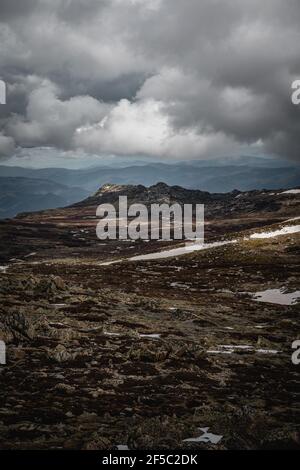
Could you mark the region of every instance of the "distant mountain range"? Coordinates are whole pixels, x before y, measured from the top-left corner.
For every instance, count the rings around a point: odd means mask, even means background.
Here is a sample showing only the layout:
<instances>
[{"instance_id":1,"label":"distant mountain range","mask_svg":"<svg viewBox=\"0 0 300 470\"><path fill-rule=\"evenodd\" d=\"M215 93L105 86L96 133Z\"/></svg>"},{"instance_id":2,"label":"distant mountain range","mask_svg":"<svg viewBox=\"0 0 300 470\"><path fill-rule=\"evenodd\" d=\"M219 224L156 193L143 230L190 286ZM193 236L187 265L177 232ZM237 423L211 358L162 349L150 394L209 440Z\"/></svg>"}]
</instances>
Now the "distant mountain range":
<instances>
[{"instance_id":1,"label":"distant mountain range","mask_svg":"<svg viewBox=\"0 0 300 470\"><path fill-rule=\"evenodd\" d=\"M282 161L259 157L242 157L218 160L171 163L137 162L133 165L121 167L90 167L86 169L49 168L33 169L20 167L0 166L0 218L12 217L21 212L60 207L68 205L81 200L107 182L125 185L129 184L150 186L162 181L169 185L176 185L191 189L220 193L234 190L247 191L257 189L293 188L300 185L300 167L295 164Z\"/></svg>"},{"instance_id":2,"label":"distant mountain range","mask_svg":"<svg viewBox=\"0 0 300 470\"><path fill-rule=\"evenodd\" d=\"M211 193L203 191L187 189L179 186L170 186L162 182L148 187L141 185L126 185L106 184L99 188L95 193L83 200L64 208L53 209L32 213L19 214L18 219L36 224L45 223L56 225L61 224L65 226L94 226L98 218L96 214L97 207L101 204L112 204L118 210L120 196L127 196L128 205L140 203L150 209L152 203L161 204L165 203L171 205L176 203L182 206L186 204L205 204L205 220L214 220L214 230L216 230L218 219L222 224L227 220L235 219L236 229L240 228L251 227L253 222L256 227L260 223L264 225L271 221L276 222L297 216L300 208L300 190L296 189L292 191L280 190L257 190L242 192L235 190L228 193Z\"/></svg>"}]
</instances>

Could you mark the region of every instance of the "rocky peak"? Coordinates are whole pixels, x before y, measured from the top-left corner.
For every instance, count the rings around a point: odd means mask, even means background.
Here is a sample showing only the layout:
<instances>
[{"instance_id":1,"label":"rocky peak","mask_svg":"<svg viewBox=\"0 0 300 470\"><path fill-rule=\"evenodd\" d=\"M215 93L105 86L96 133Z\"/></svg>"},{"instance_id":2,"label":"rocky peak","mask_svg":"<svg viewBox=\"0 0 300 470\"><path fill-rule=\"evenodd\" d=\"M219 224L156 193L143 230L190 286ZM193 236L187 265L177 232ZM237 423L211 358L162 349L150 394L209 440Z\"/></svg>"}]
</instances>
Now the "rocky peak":
<instances>
[{"instance_id":1,"label":"rocky peak","mask_svg":"<svg viewBox=\"0 0 300 470\"><path fill-rule=\"evenodd\" d=\"M108 195L112 195L116 194L123 195L130 193L137 190L142 191L146 189L143 185L125 185L119 184L107 183L103 185L94 193L93 197Z\"/></svg>"},{"instance_id":2,"label":"rocky peak","mask_svg":"<svg viewBox=\"0 0 300 470\"><path fill-rule=\"evenodd\" d=\"M154 185L150 186L149 189L152 190L163 191L170 190L171 186L170 186L167 184L163 182L159 182Z\"/></svg>"}]
</instances>

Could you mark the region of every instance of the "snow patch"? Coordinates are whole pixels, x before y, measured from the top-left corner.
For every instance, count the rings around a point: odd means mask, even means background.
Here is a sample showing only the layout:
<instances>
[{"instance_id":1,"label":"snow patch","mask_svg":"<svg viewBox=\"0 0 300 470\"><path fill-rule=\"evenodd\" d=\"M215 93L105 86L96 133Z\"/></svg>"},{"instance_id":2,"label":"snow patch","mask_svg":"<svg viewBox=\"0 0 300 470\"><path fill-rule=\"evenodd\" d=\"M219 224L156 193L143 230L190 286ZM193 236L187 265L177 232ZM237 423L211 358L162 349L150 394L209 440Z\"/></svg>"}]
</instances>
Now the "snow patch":
<instances>
[{"instance_id":1,"label":"snow patch","mask_svg":"<svg viewBox=\"0 0 300 470\"><path fill-rule=\"evenodd\" d=\"M161 334L156 334L152 333L154 334L140 334L138 335L142 338L146 338L159 339L161 336Z\"/></svg>"},{"instance_id":2,"label":"snow patch","mask_svg":"<svg viewBox=\"0 0 300 470\"><path fill-rule=\"evenodd\" d=\"M281 193L282 194L300 194L300 189L290 189L292 190L288 190Z\"/></svg>"},{"instance_id":3,"label":"snow patch","mask_svg":"<svg viewBox=\"0 0 300 470\"><path fill-rule=\"evenodd\" d=\"M190 286L186 284L179 282L172 282L170 285L170 287L175 288L190 289Z\"/></svg>"},{"instance_id":4,"label":"snow patch","mask_svg":"<svg viewBox=\"0 0 300 470\"><path fill-rule=\"evenodd\" d=\"M33 253L30 253L24 256L24 258L26 258L34 256L38 253L35 252L31 252Z\"/></svg>"},{"instance_id":5,"label":"snow patch","mask_svg":"<svg viewBox=\"0 0 300 470\"><path fill-rule=\"evenodd\" d=\"M286 293L284 288L279 289L268 289L264 291L254 293L254 300L260 302L272 303L282 305L291 305L295 304L300 297L300 291L290 292L292 293Z\"/></svg>"},{"instance_id":6,"label":"snow patch","mask_svg":"<svg viewBox=\"0 0 300 470\"><path fill-rule=\"evenodd\" d=\"M144 261L151 260L160 259L179 256L189 253L226 245L230 244L237 243L237 240L229 240L227 241L216 242L208 243L193 243L189 245L182 247L169 250L165 250L160 252L151 253L144 255L140 255L130 258L129 261Z\"/></svg>"},{"instance_id":7,"label":"snow patch","mask_svg":"<svg viewBox=\"0 0 300 470\"><path fill-rule=\"evenodd\" d=\"M280 351L268 349L257 349L256 352L264 354L276 354Z\"/></svg>"},{"instance_id":8,"label":"snow patch","mask_svg":"<svg viewBox=\"0 0 300 470\"><path fill-rule=\"evenodd\" d=\"M208 432L209 428L207 427L205 428L199 428L200 431L202 431L202 435L198 437L194 438L192 438L184 439L183 442L202 442L207 443L218 444L221 440L223 437L222 435L218 435L211 433Z\"/></svg>"},{"instance_id":9,"label":"snow patch","mask_svg":"<svg viewBox=\"0 0 300 470\"><path fill-rule=\"evenodd\" d=\"M284 222L288 223L286 222L291 222L297 220L299 220L300 218L300 217L296 217L289 219Z\"/></svg>"},{"instance_id":10,"label":"snow patch","mask_svg":"<svg viewBox=\"0 0 300 470\"><path fill-rule=\"evenodd\" d=\"M264 239L271 238L283 235L291 234L300 232L300 225L296 225L292 226L289 226L276 230L269 232L263 232L255 233L250 235L250 239Z\"/></svg>"},{"instance_id":11,"label":"snow patch","mask_svg":"<svg viewBox=\"0 0 300 470\"><path fill-rule=\"evenodd\" d=\"M212 354L231 354L234 352L231 350L208 350L207 353Z\"/></svg>"},{"instance_id":12,"label":"snow patch","mask_svg":"<svg viewBox=\"0 0 300 470\"><path fill-rule=\"evenodd\" d=\"M121 334L119 333L110 332L104 331L104 335L111 336L121 336Z\"/></svg>"},{"instance_id":13,"label":"snow patch","mask_svg":"<svg viewBox=\"0 0 300 470\"><path fill-rule=\"evenodd\" d=\"M116 445L117 450L122 450L120 451L125 450L129 450L128 446L126 445L125 445L119 444L121 445Z\"/></svg>"}]
</instances>

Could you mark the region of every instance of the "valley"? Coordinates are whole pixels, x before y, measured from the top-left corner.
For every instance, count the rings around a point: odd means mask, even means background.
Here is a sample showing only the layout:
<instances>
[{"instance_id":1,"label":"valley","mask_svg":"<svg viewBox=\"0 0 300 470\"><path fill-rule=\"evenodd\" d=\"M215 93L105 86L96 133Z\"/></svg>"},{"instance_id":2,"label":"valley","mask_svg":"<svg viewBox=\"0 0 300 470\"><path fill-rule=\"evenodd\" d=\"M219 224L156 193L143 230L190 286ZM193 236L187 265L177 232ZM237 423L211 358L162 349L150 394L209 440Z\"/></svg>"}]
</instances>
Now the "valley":
<instances>
[{"instance_id":1,"label":"valley","mask_svg":"<svg viewBox=\"0 0 300 470\"><path fill-rule=\"evenodd\" d=\"M299 338L299 305L300 247L299 216L300 194L277 190L213 194L160 184L151 187L104 185L94 195L70 207L20 215L16 218L0 222L0 337L7 344L7 364L0 367L0 446L4 449L245 449L299 448L300 380L299 367L292 363L292 342ZM148 204L155 202L204 203L206 218L205 237L206 249L184 253L176 251L173 256L160 256L166 250L180 250L183 244L177 241L99 241L96 236L96 206L103 202L115 203L120 194L127 194L130 201ZM269 291L282 293L280 299L276 295L268 296Z\"/></svg>"}]
</instances>

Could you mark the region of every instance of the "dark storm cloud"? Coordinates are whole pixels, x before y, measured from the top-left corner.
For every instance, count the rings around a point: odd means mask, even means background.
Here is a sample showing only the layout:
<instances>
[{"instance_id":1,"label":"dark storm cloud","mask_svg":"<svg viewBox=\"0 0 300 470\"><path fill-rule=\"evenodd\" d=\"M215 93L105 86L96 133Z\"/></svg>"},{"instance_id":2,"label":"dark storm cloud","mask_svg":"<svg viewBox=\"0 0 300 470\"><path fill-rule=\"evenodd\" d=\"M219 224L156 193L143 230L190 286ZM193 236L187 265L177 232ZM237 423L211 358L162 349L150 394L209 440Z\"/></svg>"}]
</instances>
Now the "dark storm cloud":
<instances>
[{"instance_id":1,"label":"dark storm cloud","mask_svg":"<svg viewBox=\"0 0 300 470\"><path fill-rule=\"evenodd\" d=\"M300 75L299 19L300 13L300 5L298 1L267 1L263 3L254 0L239 2L235 1L217 2L191 0L184 3L179 0L166 0L163 4L162 17L166 18L165 27L154 18L148 19L148 29L143 25L141 30L150 31L153 24L153 35L138 34L143 40L139 47L151 54L156 50L155 57L162 64L168 64L169 69L150 79L139 93L139 97L154 96L166 102L166 109L178 129L195 127L200 133L210 131L223 132L237 141L251 144L257 142L262 144L266 150L295 158L299 158L299 148L295 137L300 130L299 111L291 103L291 82ZM174 70L180 71L174 75ZM169 14L172 10L175 14Z\"/></svg>"},{"instance_id":2,"label":"dark storm cloud","mask_svg":"<svg viewBox=\"0 0 300 470\"><path fill-rule=\"evenodd\" d=\"M38 0L1 0L0 4L1 12L1 21L10 21L20 17L26 17L27 14L34 10L38 3Z\"/></svg>"},{"instance_id":3,"label":"dark storm cloud","mask_svg":"<svg viewBox=\"0 0 300 470\"><path fill-rule=\"evenodd\" d=\"M298 0L213 0L92 0L88 2L81 0L22 0L0 0L0 75L8 84L8 104L4 112L0 107L0 153L6 157L17 146L50 146L66 150L79 149L100 154L126 154L176 158L200 158L240 151L245 145L259 152L269 152L295 159L299 158L300 108L291 104L291 83L300 76L300 5Z\"/></svg>"}]
</instances>

